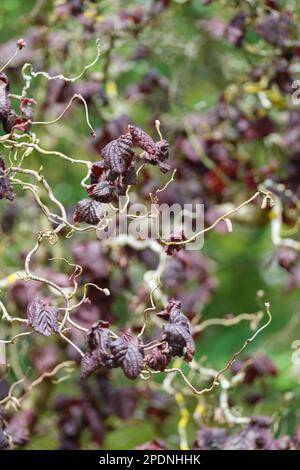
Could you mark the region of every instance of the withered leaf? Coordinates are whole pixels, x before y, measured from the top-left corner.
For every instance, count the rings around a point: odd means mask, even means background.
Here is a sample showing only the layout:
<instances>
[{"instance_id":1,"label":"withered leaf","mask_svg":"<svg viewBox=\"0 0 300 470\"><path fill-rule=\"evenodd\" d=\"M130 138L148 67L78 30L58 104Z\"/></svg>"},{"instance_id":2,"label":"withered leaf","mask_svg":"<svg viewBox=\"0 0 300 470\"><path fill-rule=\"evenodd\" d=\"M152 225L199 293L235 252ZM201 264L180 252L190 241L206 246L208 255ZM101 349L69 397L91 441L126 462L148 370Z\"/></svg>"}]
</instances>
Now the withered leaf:
<instances>
[{"instance_id":1,"label":"withered leaf","mask_svg":"<svg viewBox=\"0 0 300 470\"><path fill-rule=\"evenodd\" d=\"M113 173L120 174L124 173L130 165L134 154L132 150L132 138L129 132L122 135L117 139L110 142L102 149L101 153L104 159L105 168L110 169Z\"/></svg>"},{"instance_id":2,"label":"withered leaf","mask_svg":"<svg viewBox=\"0 0 300 470\"><path fill-rule=\"evenodd\" d=\"M193 359L195 352L195 344L191 334L190 329L189 323L187 318L181 311L181 302L171 298L167 307L166 311L161 313L165 316L169 316L168 324L163 327L163 329L167 343L169 344L170 351L173 356L182 356L184 353L184 358L186 361L190 361Z\"/></svg>"},{"instance_id":3,"label":"withered leaf","mask_svg":"<svg viewBox=\"0 0 300 470\"><path fill-rule=\"evenodd\" d=\"M155 143L155 146L156 150L155 154L158 160L162 162L167 160L169 156L169 145L167 141L163 139L163 140L160 141Z\"/></svg>"},{"instance_id":4,"label":"withered leaf","mask_svg":"<svg viewBox=\"0 0 300 470\"><path fill-rule=\"evenodd\" d=\"M113 198L114 192L114 188L111 182L106 181L102 181L98 183L89 187L88 189L88 193L90 197L96 201L104 203L106 203L110 202Z\"/></svg>"},{"instance_id":5,"label":"withered leaf","mask_svg":"<svg viewBox=\"0 0 300 470\"><path fill-rule=\"evenodd\" d=\"M96 184L101 180L103 175L105 175L106 171L107 171L104 166L104 162L96 162L92 165L90 178L91 180L91 185Z\"/></svg>"},{"instance_id":6,"label":"withered leaf","mask_svg":"<svg viewBox=\"0 0 300 470\"><path fill-rule=\"evenodd\" d=\"M104 352L108 349L109 345L109 323L101 320L95 323L86 334L86 340L88 351L92 351L97 348L99 348Z\"/></svg>"},{"instance_id":7,"label":"withered leaf","mask_svg":"<svg viewBox=\"0 0 300 470\"><path fill-rule=\"evenodd\" d=\"M89 224L94 225L98 224L101 219L103 218L104 214L104 208L103 204L91 199L84 199L79 201L75 208L74 212L73 217L74 222L85 222Z\"/></svg>"},{"instance_id":8,"label":"withered leaf","mask_svg":"<svg viewBox=\"0 0 300 470\"><path fill-rule=\"evenodd\" d=\"M161 172L164 174L170 171L171 167L169 163L166 161L158 161L158 165Z\"/></svg>"},{"instance_id":9,"label":"withered leaf","mask_svg":"<svg viewBox=\"0 0 300 470\"><path fill-rule=\"evenodd\" d=\"M133 336L131 331L132 330L128 329L123 336L115 340L111 345L111 351L113 355L116 365L121 367L123 371L127 378L132 379L136 379L139 375L143 368L144 360L144 354L142 346L140 341L137 337Z\"/></svg>"},{"instance_id":10,"label":"withered leaf","mask_svg":"<svg viewBox=\"0 0 300 470\"><path fill-rule=\"evenodd\" d=\"M128 127L129 133L130 133L132 137L133 143L140 147L140 148L146 152L151 155L155 155L156 151L156 148L155 143L148 133L147 133L138 127L133 125L129 125Z\"/></svg>"},{"instance_id":11,"label":"withered leaf","mask_svg":"<svg viewBox=\"0 0 300 470\"><path fill-rule=\"evenodd\" d=\"M81 379L83 380L90 376L93 372L101 367L108 367L110 368L114 366L113 358L110 352L110 332L108 328L108 323L100 320L99 322L95 323L87 333L86 336L87 352L83 357L81 363Z\"/></svg>"},{"instance_id":12,"label":"withered leaf","mask_svg":"<svg viewBox=\"0 0 300 470\"><path fill-rule=\"evenodd\" d=\"M110 170L106 169L103 161L100 162L97 162L93 163L91 170L90 180L92 185L99 183L100 181L104 181L111 178L109 178Z\"/></svg>"},{"instance_id":13,"label":"withered leaf","mask_svg":"<svg viewBox=\"0 0 300 470\"><path fill-rule=\"evenodd\" d=\"M169 145L167 141L166 140L162 140L160 141L155 143L155 152L153 153L145 152L143 155L143 161L150 164L154 165L158 165L162 173L166 173L171 169L170 165L167 161L169 156Z\"/></svg>"},{"instance_id":14,"label":"withered leaf","mask_svg":"<svg viewBox=\"0 0 300 470\"><path fill-rule=\"evenodd\" d=\"M100 162L96 162L92 165L90 179L92 185L95 184L99 183L101 181L114 181L119 175L119 173L114 172L110 169L106 168L104 160Z\"/></svg>"},{"instance_id":15,"label":"withered leaf","mask_svg":"<svg viewBox=\"0 0 300 470\"><path fill-rule=\"evenodd\" d=\"M49 336L53 333L58 332L58 323L57 316L58 312L57 308L50 305L47 299L43 299L36 296L29 304L27 308L27 314L29 326L30 326L36 331L45 336Z\"/></svg>"},{"instance_id":16,"label":"withered leaf","mask_svg":"<svg viewBox=\"0 0 300 470\"><path fill-rule=\"evenodd\" d=\"M146 353L145 362L152 370L159 371L164 371L167 366L172 358L169 350L165 349L164 349L160 346L158 346L148 351L147 355Z\"/></svg>"}]
</instances>

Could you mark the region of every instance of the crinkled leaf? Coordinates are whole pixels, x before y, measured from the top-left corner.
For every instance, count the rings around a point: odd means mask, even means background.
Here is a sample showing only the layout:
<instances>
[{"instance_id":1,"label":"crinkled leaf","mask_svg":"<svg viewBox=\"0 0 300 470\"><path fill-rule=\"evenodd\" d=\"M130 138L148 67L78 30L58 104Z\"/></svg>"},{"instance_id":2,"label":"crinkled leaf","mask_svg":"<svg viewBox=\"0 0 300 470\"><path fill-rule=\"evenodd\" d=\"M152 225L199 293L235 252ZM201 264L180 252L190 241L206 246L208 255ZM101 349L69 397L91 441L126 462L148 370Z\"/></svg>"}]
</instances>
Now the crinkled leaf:
<instances>
[{"instance_id":1,"label":"crinkled leaf","mask_svg":"<svg viewBox=\"0 0 300 470\"><path fill-rule=\"evenodd\" d=\"M88 193L90 197L96 201L104 203L106 203L110 202L113 198L114 193L114 189L112 183L107 181L102 181L98 183L89 187L88 189Z\"/></svg>"},{"instance_id":2,"label":"crinkled leaf","mask_svg":"<svg viewBox=\"0 0 300 470\"><path fill-rule=\"evenodd\" d=\"M195 344L190 331L189 321L185 315L181 311L181 302L171 299L166 310L161 313L160 316L169 317L168 324L163 327L165 338L170 348L171 354L174 356L182 356L185 348L184 357L186 361L190 361L193 359L195 352Z\"/></svg>"},{"instance_id":3,"label":"crinkled leaf","mask_svg":"<svg viewBox=\"0 0 300 470\"><path fill-rule=\"evenodd\" d=\"M104 165L104 163L102 160L101 162L97 162L93 163L91 170L91 174L90 177L92 186L94 184L96 184L103 179L107 179L105 178L107 171L107 170Z\"/></svg>"},{"instance_id":4,"label":"crinkled leaf","mask_svg":"<svg viewBox=\"0 0 300 470\"><path fill-rule=\"evenodd\" d=\"M104 159L105 168L110 169L113 173L120 174L124 173L129 167L133 157L132 144L132 136L128 133L122 135L117 139L110 142L102 149L101 153Z\"/></svg>"},{"instance_id":5,"label":"crinkled leaf","mask_svg":"<svg viewBox=\"0 0 300 470\"><path fill-rule=\"evenodd\" d=\"M160 141L155 143L156 152L155 153L156 156L159 161L163 162L167 160L169 156L169 145L167 141L163 139L163 140Z\"/></svg>"},{"instance_id":6,"label":"crinkled leaf","mask_svg":"<svg viewBox=\"0 0 300 470\"><path fill-rule=\"evenodd\" d=\"M153 153L145 152L143 155L143 161L150 164L154 165L158 165L162 173L166 173L171 169L170 165L167 161L169 156L169 145L167 141L166 140L162 140L160 141L155 143L155 152Z\"/></svg>"},{"instance_id":7,"label":"crinkled leaf","mask_svg":"<svg viewBox=\"0 0 300 470\"><path fill-rule=\"evenodd\" d=\"M79 201L75 208L74 212L73 217L74 222L85 222L92 225L96 225L103 218L104 212L104 208L103 204L91 199L84 199Z\"/></svg>"},{"instance_id":8,"label":"crinkled leaf","mask_svg":"<svg viewBox=\"0 0 300 470\"><path fill-rule=\"evenodd\" d=\"M58 324L57 315L58 311L56 307L51 306L46 299L38 298L34 298L28 306L27 310L28 322L31 327L36 331L45 336L49 336L53 333L58 331Z\"/></svg>"},{"instance_id":9,"label":"crinkled leaf","mask_svg":"<svg viewBox=\"0 0 300 470\"><path fill-rule=\"evenodd\" d=\"M115 360L116 365L122 367L123 371L127 378L132 379L136 379L139 375L143 368L144 360L144 353L140 342L138 338L133 336L129 328L124 335L120 337L113 342L111 346L111 350Z\"/></svg>"},{"instance_id":10,"label":"crinkled leaf","mask_svg":"<svg viewBox=\"0 0 300 470\"><path fill-rule=\"evenodd\" d=\"M107 322L100 321L93 325L86 335L87 353L83 357L81 363L81 380L86 379L90 375L96 370L101 367L113 367L113 360L110 351L110 344L111 340Z\"/></svg>"},{"instance_id":11,"label":"crinkled leaf","mask_svg":"<svg viewBox=\"0 0 300 470\"><path fill-rule=\"evenodd\" d=\"M129 125L128 127L129 133L130 133L132 137L133 143L140 147L140 148L146 152L151 155L155 155L156 151L156 148L155 143L148 133L147 133L138 127L137 126Z\"/></svg>"},{"instance_id":12,"label":"crinkled leaf","mask_svg":"<svg viewBox=\"0 0 300 470\"><path fill-rule=\"evenodd\" d=\"M167 366L172 358L169 350L163 349L159 346L158 346L148 351L147 355L146 353L145 362L151 369L158 371L164 371Z\"/></svg>"}]
</instances>

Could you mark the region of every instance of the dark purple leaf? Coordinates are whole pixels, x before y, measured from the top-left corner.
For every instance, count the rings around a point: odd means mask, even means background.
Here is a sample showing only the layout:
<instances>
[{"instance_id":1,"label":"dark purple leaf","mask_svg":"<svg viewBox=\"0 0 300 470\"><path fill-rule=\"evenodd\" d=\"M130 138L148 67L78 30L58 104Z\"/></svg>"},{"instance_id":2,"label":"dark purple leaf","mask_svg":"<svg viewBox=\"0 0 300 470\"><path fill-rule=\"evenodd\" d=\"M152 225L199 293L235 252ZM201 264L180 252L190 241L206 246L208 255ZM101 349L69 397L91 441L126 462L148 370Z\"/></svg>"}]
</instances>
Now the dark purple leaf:
<instances>
[{"instance_id":1,"label":"dark purple leaf","mask_svg":"<svg viewBox=\"0 0 300 470\"><path fill-rule=\"evenodd\" d=\"M165 161L161 162L162 161L158 161L158 165L161 172L164 174L170 171L171 167L169 163Z\"/></svg>"},{"instance_id":2,"label":"dark purple leaf","mask_svg":"<svg viewBox=\"0 0 300 470\"><path fill-rule=\"evenodd\" d=\"M105 168L111 170L113 173L120 174L124 173L129 167L133 157L132 144L132 138L130 133L121 135L118 139L112 141L108 144L102 149L101 153L104 159Z\"/></svg>"},{"instance_id":3,"label":"dark purple leaf","mask_svg":"<svg viewBox=\"0 0 300 470\"><path fill-rule=\"evenodd\" d=\"M56 307L49 305L48 300L37 297L32 300L28 306L27 311L28 321L29 325L36 331L45 336L49 336L53 333L58 332L58 327L57 314L58 312Z\"/></svg>"},{"instance_id":4,"label":"dark purple leaf","mask_svg":"<svg viewBox=\"0 0 300 470\"><path fill-rule=\"evenodd\" d=\"M172 357L169 351L170 350L165 349L164 350L162 346L158 346L152 349L151 349L146 353L145 362L151 369L158 371L164 371L165 369L168 365Z\"/></svg>"},{"instance_id":5,"label":"dark purple leaf","mask_svg":"<svg viewBox=\"0 0 300 470\"><path fill-rule=\"evenodd\" d=\"M112 183L107 181L102 181L98 183L89 187L88 189L88 193L91 198L98 202L106 203L110 202L113 198L114 194L114 187Z\"/></svg>"},{"instance_id":6,"label":"dark purple leaf","mask_svg":"<svg viewBox=\"0 0 300 470\"><path fill-rule=\"evenodd\" d=\"M160 141L155 143L156 151L156 156L159 161L163 162L167 160L169 156L169 145L167 141L166 140L162 140Z\"/></svg>"},{"instance_id":7,"label":"dark purple leaf","mask_svg":"<svg viewBox=\"0 0 300 470\"><path fill-rule=\"evenodd\" d=\"M128 329L123 336L115 340L111 345L111 351L114 357L115 363L118 366L122 367L123 371L127 378L132 379L136 379L139 375L143 368L144 360L144 355L140 340L136 337L133 336L130 329Z\"/></svg>"},{"instance_id":8,"label":"dark purple leaf","mask_svg":"<svg viewBox=\"0 0 300 470\"><path fill-rule=\"evenodd\" d=\"M91 184L93 185L98 183L101 181L113 181L118 175L119 174L113 172L109 169L105 168L105 164L104 161L100 161L102 162L97 162L92 165L91 174Z\"/></svg>"},{"instance_id":9,"label":"dark purple leaf","mask_svg":"<svg viewBox=\"0 0 300 470\"><path fill-rule=\"evenodd\" d=\"M89 224L94 225L98 224L104 215L104 205L94 200L86 199L82 199L84 200L79 201L75 208L74 212L73 217L74 222L85 222Z\"/></svg>"},{"instance_id":10,"label":"dark purple leaf","mask_svg":"<svg viewBox=\"0 0 300 470\"><path fill-rule=\"evenodd\" d=\"M156 152L156 148L155 143L151 137L144 131L136 126L130 125L129 124L128 129L132 137L133 143L149 154L154 156Z\"/></svg>"},{"instance_id":11,"label":"dark purple leaf","mask_svg":"<svg viewBox=\"0 0 300 470\"><path fill-rule=\"evenodd\" d=\"M134 164L130 164L132 165L126 171L123 175L123 177L122 181L124 185L133 185L137 184L137 176L135 166Z\"/></svg>"},{"instance_id":12,"label":"dark purple leaf","mask_svg":"<svg viewBox=\"0 0 300 470\"><path fill-rule=\"evenodd\" d=\"M168 324L163 327L164 336L169 346L171 354L174 356L181 356L184 354L185 361L190 361L193 359L195 352L195 344L191 334L188 319L181 311L181 302L173 299L170 299L166 310L158 314L164 318L168 318Z\"/></svg>"},{"instance_id":13,"label":"dark purple leaf","mask_svg":"<svg viewBox=\"0 0 300 470\"><path fill-rule=\"evenodd\" d=\"M90 375L96 370L102 367L113 367L113 361L112 357L110 353L110 344L111 340L107 322L100 321L93 325L86 335L87 352L82 359L81 364L81 380L86 379Z\"/></svg>"}]
</instances>

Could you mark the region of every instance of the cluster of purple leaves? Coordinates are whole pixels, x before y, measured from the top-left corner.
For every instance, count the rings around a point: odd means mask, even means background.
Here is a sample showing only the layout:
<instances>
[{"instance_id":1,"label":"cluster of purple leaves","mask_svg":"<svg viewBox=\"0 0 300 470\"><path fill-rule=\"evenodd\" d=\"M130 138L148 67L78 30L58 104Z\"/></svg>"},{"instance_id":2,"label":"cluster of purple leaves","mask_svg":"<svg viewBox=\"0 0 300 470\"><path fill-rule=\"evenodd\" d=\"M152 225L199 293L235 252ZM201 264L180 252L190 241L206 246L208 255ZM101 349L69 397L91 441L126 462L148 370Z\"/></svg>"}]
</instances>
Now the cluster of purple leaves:
<instances>
[{"instance_id":1,"label":"cluster of purple leaves","mask_svg":"<svg viewBox=\"0 0 300 470\"><path fill-rule=\"evenodd\" d=\"M300 450L300 428L298 427L293 436L288 436L276 437L272 427L272 419L268 416L253 416L247 426L241 430L231 433L227 428L221 427L210 427L203 425L197 433L193 446L193 450L259 450ZM153 440L136 448L140 450L161 450L168 449L166 442L159 440Z\"/></svg>"},{"instance_id":2,"label":"cluster of purple leaves","mask_svg":"<svg viewBox=\"0 0 300 470\"><path fill-rule=\"evenodd\" d=\"M272 427L272 419L268 416L254 416L245 428L234 433L230 433L228 429L220 427L208 427L203 425L197 433L195 441L193 445L193 450L255 450L259 451L266 450L300 450L300 428L297 428L294 435L290 437L286 435L281 437L275 437ZM166 443L161 440L153 440L136 448L140 450L163 450L168 448Z\"/></svg>"},{"instance_id":3,"label":"cluster of purple leaves","mask_svg":"<svg viewBox=\"0 0 300 470\"><path fill-rule=\"evenodd\" d=\"M81 446L81 441L82 434L85 430L89 430L91 436L91 440L99 446L103 444L104 438L107 432L115 429L116 425L112 423L107 427L106 420L113 415L119 419L125 421L130 419L134 414L137 409L139 403L144 405L144 415L150 419L155 419L162 424L169 415L168 408L170 404L169 400L156 392L151 391L148 387L141 386L138 388L131 385L116 385L111 382L108 370L102 370L95 376L93 384L86 381L80 383L80 394L74 398L60 395L55 399L54 408L59 417L60 448L65 450L68 449L79 449Z\"/></svg>"},{"instance_id":4,"label":"cluster of purple leaves","mask_svg":"<svg viewBox=\"0 0 300 470\"><path fill-rule=\"evenodd\" d=\"M163 327L161 336L157 341L157 345L145 353L144 346L141 339L133 334L129 328L119 337L113 338L107 322L100 321L91 327L86 336L87 351L81 362L81 378L85 379L92 373L100 368L109 368L121 367L127 378L132 380L137 378L143 369L147 366L154 370L158 370L163 371L174 356L184 356L185 361L191 361L195 353L195 344L191 334L189 323L187 318L181 311L181 302L170 299L167 309L157 314L168 322Z\"/></svg>"},{"instance_id":5,"label":"cluster of purple leaves","mask_svg":"<svg viewBox=\"0 0 300 470\"><path fill-rule=\"evenodd\" d=\"M6 133L10 133L15 129L25 132L29 132L33 113L31 105L35 101L25 97L20 99L20 114L17 114L12 107L9 95L10 87L9 81L7 75L0 71L0 119L3 129ZM15 196L12 188L9 176L5 175L5 162L0 154L0 199L6 199L12 202Z\"/></svg>"},{"instance_id":6,"label":"cluster of purple leaves","mask_svg":"<svg viewBox=\"0 0 300 470\"><path fill-rule=\"evenodd\" d=\"M17 114L13 108L12 109L11 101L9 97L10 86L8 78L2 71L0 74L0 120L2 124L3 128L6 133L11 133L13 129L18 129L24 132L28 132L30 130L33 113L31 105L34 103L34 100L25 97L20 99L20 114Z\"/></svg>"},{"instance_id":7,"label":"cluster of purple leaves","mask_svg":"<svg viewBox=\"0 0 300 470\"><path fill-rule=\"evenodd\" d=\"M272 429L272 419L268 416L258 416L252 417L250 423L245 428L234 433L230 434L227 429L219 427L214 427L210 428L204 426L198 431L196 439L194 443L193 449L202 450L279 450L300 449L299 434L299 428L293 437L285 436L276 438Z\"/></svg>"},{"instance_id":8,"label":"cluster of purple leaves","mask_svg":"<svg viewBox=\"0 0 300 470\"><path fill-rule=\"evenodd\" d=\"M36 331L45 336L49 336L53 333L58 331L57 308L51 306L48 300L44 298L42 299L37 297L32 300L28 306L27 312L28 320L28 324Z\"/></svg>"},{"instance_id":9,"label":"cluster of purple leaves","mask_svg":"<svg viewBox=\"0 0 300 470\"><path fill-rule=\"evenodd\" d=\"M259 9L259 5L250 8L241 1L237 6L238 11L229 22L215 17L197 20L197 25L201 32L206 31L213 40L228 42L234 47L244 49L245 55L252 57L247 47L251 44L250 37L254 35L261 40L256 47L265 48L266 52L263 59L249 62L244 80L258 87L263 82L264 91L275 91L285 104L273 111L273 107L263 107L259 100L254 98L245 106L246 93L242 91L231 97L226 94L221 94L217 105L208 112L193 112L184 117L194 135L193 143L187 132L177 129L173 132L173 144L172 166L178 168L176 182L173 194L167 190L163 197L169 197L170 202L198 200L205 203L205 220L209 223L213 222L219 215L213 207L214 201L221 203L229 200L236 187L243 187L253 191L260 182L271 181L270 188L283 203L283 222L292 228L297 222L297 200L300 194L299 123L299 112L290 103L290 96L293 92L293 82L297 78L294 71L299 58L299 45L297 39L299 30L295 13L277 1L265 1L266 13ZM264 165L251 156L240 159L245 147L253 142L261 145L273 134L282 135L283 143L278 150L283 156L279 159L272 155ZM300 278L299 257L297 251L290 247L279 247L273 255L278 264L289 272L288 288L292 289L299 286ZM198 157L204 153L216 167L217 171L209 167ZM268 223L267 219L250 217L252 225ZM292 192L292 197L288 197L286 192L277 190L280 184ZM216 229L226 231L225 225L219 224ZM207 128L211 130L209 137L205 136ZM188 179L190 183L188 190L185 183ZM245 224L249 222L245 211ZM276 54L271 53L272 49L276 49Z\"/></svg>"},{"instance_id":10,"label":"cluster of purple leaves","mask_svg":"<svg viewBox=\"0 0 300 470\"><path fill-rule=\"evenodd\" d=\"M209 158L227 176L226 181L202 162L185 129L179 124L168 130L174 144L172 151L171 165L178 168L176 182L160 195L160 202L205 202L207 223L216 219L214 203L230 201L236 187L253 189L268 176L277 183L284 183L296 196L300 195L299 134L300 115L296 109L277 113L267 112L262 116L259 106L245 112L243 108L243 95L230 102L223 94L216 106L208 113L190 113L184 117L197 137L198 144ZM283 95L290 93L293 79L292 66L299 58L299 47L293 43L293 17L275 1L264 1L270 10L265 16L250 17L247 11L239 11L229 22L201 23L216 39L229 41L233 46L241 48L246 44L248 31L253 28L271 50L275 44L277 53L270 61L250 66L249 79L258 83L262 77L268 77L268 88L275 84ZM106 297L95 288L89 286L88 295L90 302L84 303L76 313L77 320L89 329L92 322L107 321L114 322L118 319L113 310L113 302L118 294L134 286L127 267L134 256L147 267L156 268L156 261L151 251L139 252L126 248L120 250L124 271L119 279L112 279L111 268L115 260L112 254L103 252L99 242L85 241L73 246L73 256L84 268L83 281L92 281L109 287L112 297ZM80 395L73 400L65 397L57 401L55 410L59 416L62 448L79 447L82 431L87 428L93 429L96 443L103 438L105 417L115 413L122 418L129 404L136 401L140 392L133 388L119 390L110 383L108 369L101 368L94 379L101 389L105 389L106 398L92 397L88 381L82 382ZM190 319L208 302L216 286L216 280L211 274L210 260L201 255L193 256L182 250L178 254L175 244L163 274L163 281L167 291L181 300L185 311ZM35 294L40 297L31 308L31 326L41 332L55 332L57 317L53 310L47 313L50 302L40 294L38 283L19 281L12 287L11 298L22 312ZM73 84L50 80L44 108L59 107L63 109L73 93L82 93L90 105L94 98L106 101L106 97L97 80L86 80ZM253 142L261 142L275 131L283 134L288 164L279 174L279 162L272 158L264 165L256 165L254 159L239 159L241 145ZM110 34L139 34L149 17L143 8L125 8L100 26ZM85 17L83 1L75 0L56 7L57 16L64 21L72 15L82 24L85 38L89 38L98 31L94 19ZM122 116L103 125L92 144L99 152L113 140L117 140L131 120ZM144 76L136 86L128 88L127 95L131 99L141 95L155 95L158 88L166 91L168 84L165 77L156 72ZM65 58L70 46L68 37L60 32L51 33L45 37L37 27L26 41L36 44L35 55L40 50L38 45L49 41L50 48L58 48ZM291 276L290 288L300 285L298 255L292 248L280 247L276 255L279 265L288 270ZM60 348L53 344L35 350L32 359L34 367L40 372L60 361ZM267 375L275 375L276 367L266 360L254 358L246 370L246 387ZM168 354L162 346L144 353L153 366L164 368L168 363ZM145 197L152 191L156 183L146 169L141 176L142 190ZM99 163L94 164L95 179L91 185L110 180L104 176L112 170ZM100 221L104 203L88 198L89 204L94 203L90 224ZM141 288L133 308L147 301L149 293ZM145 47L137 47L134 60L146 57L149 52ZM216 136L208 138L201 134L207 123L216 132ZM149 416L163 415L168 407L165 402L162 411L154 405ZM166 443L156 441L150 444L155 449L168 448ZM19 55L16 62L36 60L37 56L29 57ZM72 330L72 339L81 346L82 338ZM112 183L114 194L126 189L115 188L120 174ZM119 362L123 364L124 345L121 340ZM283 194L278 194L284 204L292 205ZM258 426L264 436L269 432L268 427ZM191 290L187 286L192 281L196 281L197 287ZM162 333L172 340L174 332L168 333L168 329ZM3 96L7 99L5 79L2 86ZM180 322L174 327L180 329L185 333L184 324ZM291 225L295 222L285 214L285 222ZM107 405L113 395L116 403ZM154 2L161 7L169 2ZM230 437L226 431L226 449ZM88 346L87 355L92 353L92 347ZM151 164L151 153L146 158ZM55 275L49 271L43 275ZM68 350L70 357L75 354Z\"/></svg>"},{"instance_id":11,"label":"cluster of purple leaves","mask_svg":"<svg viewBox=\"0 0 300 470\"><path fill-rule=\"evenodd\" d=\"M95 377L93 384L86 381L80 382L78 395L72 397L59 394L55 396L52 408L58 419L57 426L59 437L59 448L65 450L80 449L82 434L88 430L92 442L98 446L102 445L106 433L116 428L116 425L112 423L107 426L107 419L113 415L125 421L133 417L139 403L143 404L144 415L150 419L163 423L170 414L171 400L158 392L153 391L146 386L135 387L131 385L119 385L112 383L108 370L101 369ZM9 437L15 446L22 448L28 444L32 432L39 421L40 407L38 413L33 410L25 409L13 414L4 409L0 429L0 434L2 449L9 449ZM47 352L40 349L39 353L43 354L46 352L47 360L39 371L44 373L50 366L52 352L47 345ZM41 406L45 406L45 396L41 402Z\"/></svg>"},{"instance_id":12,"label":"cluster of purple leaves","mask_svg":"<svg viewBox=\"0 0 300 470\"><path fill-rule=\"evenodd\" d=\"M104 204L112 201L114 197L125 194L128 187L137 184L136 161L136 156L132 147L137 146L144 151L142 155L142 162L157 165L163 173L169 171L170 167L167 162L168 156L168 145L167 141L163 140L156 142L143 130L133 125L128 125L128 132L109 142L101 151L102 161L93 164L91 172L91 184L88 188L88 195L91 199L85 199L79 202L75 209L73 217L75 222L85 222L91 224L96 224L103 218L105 211Z\"/></svg>"}]
</instances>

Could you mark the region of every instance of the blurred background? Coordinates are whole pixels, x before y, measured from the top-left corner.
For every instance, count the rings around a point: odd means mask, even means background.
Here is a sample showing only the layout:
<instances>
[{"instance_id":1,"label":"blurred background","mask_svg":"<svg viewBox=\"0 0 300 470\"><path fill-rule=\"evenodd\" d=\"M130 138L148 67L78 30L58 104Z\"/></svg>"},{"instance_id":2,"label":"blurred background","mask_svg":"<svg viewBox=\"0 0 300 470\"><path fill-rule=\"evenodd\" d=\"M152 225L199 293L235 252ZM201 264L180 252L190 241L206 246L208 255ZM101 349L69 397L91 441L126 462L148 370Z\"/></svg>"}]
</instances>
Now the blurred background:
<instances>
[{"instance_id":1,"label":"blurred background","mask_svg":"<svg viewBox=\"0 0 300 470\"><path fill-rule=\"evenodd\" d=\"M75 101L60 122L47 126L33 126L42 148L61 151L75 159L99 161L101 148L126 130L128 123L135 123L157 139L153 121L160 119L163 136L170 144L170 165L177 170L175 180L160 196L160 202L204 202L206 225L210 224L221 214L248 199L260 184L276 192L276 208L260 211L261 200L247 206L233 217L233 233L222 223L206 235L202 252L181 251L169 258L161 281L165 296L174 296L182 301L184 312L194 325L213 318L229 319L240 314L261 312L265 301L270 302L273 320L270 326L250 344L235 367L242 367L244 360L251 358L244 380L230 391L229 408L239 416L272 416L272 431L275 438L285 435L292 436L299 421L299 366L293 358L292 343L300 338L299 296L300 266L295 245L274 240L274 221L279 223L282 240L299 239L300 117L299 107L292 102L292 83L299 75L299 2L289 1L113 0L24 1L8 0L0 4L0 60L3 65L14 52L16 41L22 36L27 44L6 69L12 94L19 95L23 89L22 66L29 61L34 70L74 77L96 57L96 38L100 40L100 59L76 81L48 80L42 75L32 79L28 96L37 102L33 107L34 121L51 121L63 111L74 93L81 93L88 104L91 123L96 131L96 139L91 137L82 103ZM228 421L220 406L220 389L199 397L189 391L179 376L167 385L163 373L147 382L136 380L133 384L117 371L96 373L84 383L79 382L79 366L62 375L56 384L46 382L37 387L22 411L8 410L8 422L24 431L14 444L29 449L82 448L131 449L145 444L175 449L196 446L197 433L205 426L225 429L229 433L239 432L241 424ZM99 319L108 320L118 328L128 325L140 328L149 297L142 275L158 263L149 250L138 252L129 247L105 250L94 234L87 232L42 249L34 260L35 269L64 286L69 284L70 267L60 260L49 261L50 257L67 257L84 266L84 282L99 282L110 289L113 296L106 298L93 289L88 293L92 305L83 305L75 314L79 322L87 327ZM35 203L31 194L17 187L15 202L0 200L1 228L1 299L12 313L24 317L28 302L40 287L8 276L23 269L24 256L32 248L37 231L48 229L49 223ZM31 380L66 358L78 360L73 351L57 339L35 335L7 347L10 372L0 383L0 396L5 397L11 384L25 375ZM213 325L196 335L197 362L216 370L221 369L254 330L250 321L242 321L233 326ZM71 218L75 204L86 195L80 184L84 168L34 151L26 161L26 167L38 170L41 166L57 197L66 207ZM171 176L161 174L155 166L141 171L135 192L137 200L149 202L149 193L165 184ZM177 359L176 365L182 368L198 388L211 383ZM9 338L18 332L18 325L8 326L1 322L1 338ZM1 152L7 162L10 149L3 147ZM83 344L74 331L72 341ZM226 374L230 378L238 371L233 369Z\"/></svg>"}]
</instances>

